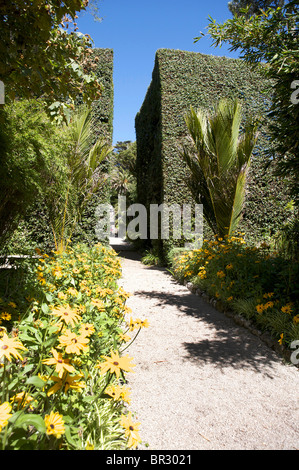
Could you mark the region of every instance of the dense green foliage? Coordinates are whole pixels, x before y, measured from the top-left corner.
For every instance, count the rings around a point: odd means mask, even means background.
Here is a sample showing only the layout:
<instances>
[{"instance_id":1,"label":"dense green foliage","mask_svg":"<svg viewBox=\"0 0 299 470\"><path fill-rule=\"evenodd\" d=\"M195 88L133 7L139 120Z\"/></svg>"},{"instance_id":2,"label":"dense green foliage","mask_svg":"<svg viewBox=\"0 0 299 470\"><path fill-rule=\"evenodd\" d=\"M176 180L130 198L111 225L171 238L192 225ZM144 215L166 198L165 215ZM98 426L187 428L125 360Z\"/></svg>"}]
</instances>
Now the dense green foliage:
<instances>
[{"instance_id":1,"label":"dense green foliage","mask_svg":"<svg viewBox=\"0 0 299 470\"><path fill-rule=\"evenodd\" d=\"M11 108L6 104L2 113L2 118L6 117L6 124L1 129L1 165L3 188L1 208L1 233L5 233L4 224L10 227L5 238L9 242L0 250L4 252L21 253L32 251L37 245L42 249L50 250L54 248L53 235L47 209L44 201L49 201L58 196L65 200L69 181L68 177L67 154L70 158L71 137L67 126L51 124L44 111L42 102L28 101L24 100L15 103ZM100 99L94 103L92 108L93 126L92 144L101 137L105 140L105 144L110 146L112 142L113 104L113 51L109 49L95 49L93 53L96 73L104 88ZM110 194L109 184L103 182L96 193L91 196L74 231L74 241L82 241L91 244L97 241L95 230L96 222L95 212L98 204L109 200ZM107 175L109 168L108 162L103 162L101 166L102 173ZM79 97L77 101L77 107L83 102ZM13 229L18 228L12 236Z\"/></svg>"},{"instance_id":2,"label":"dense green foliage","mask_svg":"<svg viewBox=\"0 0 299 470\"><path fill-rule=\"evenodd\" d=\"M88 0L72 0L71 2L49 1L30 2L22 0L10 2L1 2L0 9L1 43L0 48L0 78L5 84L5 99L10 100L16 97L25 98L42 97L51 116L60 119L69 119L69 112L78 93L82 94L84 101L92 101L99 98L101 86L91 68L92 41L89 35L84 35L78 32L76 25L77 12L85 10L88 5Z\"/></svg>"},{"instance_id":3,"label":"dense green foliage","mask_svg":"<svg viewBox=\"0 0 299 470\"><path fill-rule=\"evenodd\" d=\"M8 105L1 111L0 142L0 175L1 183L0 206L0 245L7 241L30 206L38 200L43 200L46 194L51 194L54 179L56 183L56 190L61 191L65 177L63 160L68 148L67 136L63 135L60 128L50 122L41 103L35 100L24 100Z\"/></svg>"},{"instance_id":4,"label":"dense green foliage","mask_svg":"<svg viewBox=\"0 0 299 470\"><path fill-rule=\"evenodd\" d=\"M211 19L208 29L208 33L214 41L215 47L227 42L230 46L230 51L239 51L240 57L253 67L258 67L261 61L267 63L261 70L266 78L271 80L273 85L271 102L267 109L268 113L265 119L271 118L269 125L270 134L272 138L272 150L269 154L271 160L277 162L276 173L284 178L286 175L292 197L297 205L299 204L299 149L298 145L299 137L299 123L298 88L299 64L298 31L299 17L298 2L292 1L285 4L283 8L270 9L248 17L244 14L237 16L219 25L215 20Z\"/></svg>"},{"instance_id":5,"label":"dense green foliage","mask_svg":"<svg viewBox=\"0 0 299 470\"><path fill-rule=\"evenodd\" d=\"M249 9L246 13L247 16L260 13L260 9L266 10L268 8L275 8L282 7L286 2L283 0L233 0L228 3L229 9L233 15L244 15L244 9Z\"/></svg>"},{"instance_id":6,"label":"dense green foliage","mask_svg":"<svg viewBox=\"0 0 299 470\"><path fill-rule=\"evenodd\" d=\"M151 203L181 204L191 202L192 198L186 184L187 168L180 157L181 148L186 140L187 131L184 116L192 104L195 110L199 108L211 109L222 98L239 98L244 112L244 121L249 115L264 116L269 106L272 87L270 82L265 80L258 69L254 70L242 60L211 56L190 52L163 49L157 51L152 79L142 106L135 120L137 143L137 181L138 201L148 207ZM265 171L265 166L268 161L267 152L271 144L268 130L265 125L260 130L259 137L252 157L246 191L246 199L241 229L246 231L247 239L255 240L273 235L279 228L285 217L284 209L288 201L288 197L284 183L274 176L274 167ZM163 240L163 247L167 252L173 245L173 241ZM208 228L204 225L204 234Z\"/></svg>"}]
</instances>

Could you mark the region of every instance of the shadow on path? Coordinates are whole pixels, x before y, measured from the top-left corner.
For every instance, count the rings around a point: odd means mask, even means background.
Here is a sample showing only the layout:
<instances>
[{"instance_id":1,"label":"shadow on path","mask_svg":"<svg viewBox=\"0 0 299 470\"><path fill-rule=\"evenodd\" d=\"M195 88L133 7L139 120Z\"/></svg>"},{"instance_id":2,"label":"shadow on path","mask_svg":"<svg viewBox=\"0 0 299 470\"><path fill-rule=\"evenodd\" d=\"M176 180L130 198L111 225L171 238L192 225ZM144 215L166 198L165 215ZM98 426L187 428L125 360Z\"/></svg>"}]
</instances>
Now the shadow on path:
<instances>
[{"instance_id":1,"label":"shadow on path","mask_svg":"<svg viewBox=\"0 0 299 470\"><path fill-rule=\"evenodd\" d=\"M233 367L237 369L246 369L250 368L260 372L269 374L269 368L281 361L277 354L268 347L261 339L254 335L247 329L236 324L233 320L217 310L198 296L186 290L186 294L179 293L177 294L164 292L139 290L135 291L135 295L145 299L150 299L155 301L155 306L161 307L161 315L163 315L163 309L174 306L184 315L192 316L201 323L199 330L205 331L205 338L192 342L184 342L179 345L184 347L186 351L185 360L195 361L197 363L209 363L220 368L229 367ZM181 323L178 322L178 329Z\"/></svg>"}]
</instances>

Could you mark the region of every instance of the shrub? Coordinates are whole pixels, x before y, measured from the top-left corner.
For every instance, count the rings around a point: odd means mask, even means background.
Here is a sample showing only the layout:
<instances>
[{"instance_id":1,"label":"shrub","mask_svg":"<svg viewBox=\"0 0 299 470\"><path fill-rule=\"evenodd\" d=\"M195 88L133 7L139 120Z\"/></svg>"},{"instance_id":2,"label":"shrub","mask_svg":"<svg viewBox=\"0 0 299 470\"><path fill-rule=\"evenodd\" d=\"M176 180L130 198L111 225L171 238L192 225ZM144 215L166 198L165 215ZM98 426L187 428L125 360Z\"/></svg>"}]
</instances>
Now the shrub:
<instances>
[{"instance_id":1,"label":"shrub","mask_svg":"<svg viewBox=\"0 0 299 470\"><path fill-rule=\"evenodd\" d=\"M55 253L51 256L39 254L39 258L27 268L28 276L22 294L13 300L4 290L1 301L1 332L0 343L1 359L0 439L3 449L120 449L135 448L140 441L137 424L133 423L131 414L127 415L126 404L129 400L129 389L125 386L126 374L134 365L129 357L123 354L129 337L127 333L148 325L147 321L128 319L132 311L125 305L129 294L116 284L121 274L120 262L114 251L101 245L96 245L91 249L81 244L61 254Z\"/></svg>"},{"instance_id":2,"label":"shrub","mask_svg":"<svg viewBox=\"0 0 299 470\"><path fill-rule=\"evenodd\" d=\"M290 263L271 250L265 242L258 248L254 246L247 245L241 236L233 236L224 239L217 237L212 241L205 240L201 249L176 254L173 258L173 270L175 277L181 281L188 280L212 297L218 300L224 308L234 311L254 321L262 330L266 330L272 334L274 338L288 346L294 340L299 339L299 316L298 287L297 282L299 271L299 262Z\"/></svg>"}]
</instances>

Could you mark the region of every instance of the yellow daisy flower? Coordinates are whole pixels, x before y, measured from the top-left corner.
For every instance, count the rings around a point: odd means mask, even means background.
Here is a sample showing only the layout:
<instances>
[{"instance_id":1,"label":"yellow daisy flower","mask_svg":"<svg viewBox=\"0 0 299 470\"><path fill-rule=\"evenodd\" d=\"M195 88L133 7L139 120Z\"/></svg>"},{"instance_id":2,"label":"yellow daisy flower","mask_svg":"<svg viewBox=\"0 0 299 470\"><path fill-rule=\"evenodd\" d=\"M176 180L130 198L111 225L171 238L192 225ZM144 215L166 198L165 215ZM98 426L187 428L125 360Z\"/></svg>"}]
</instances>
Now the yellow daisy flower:
<instances>
[{"instance_id":1,"label":"yellow daisy flower","mask_svg":"<svg viewBox=\"0 0 299 470\"><path fill-rule=\"evenodd\" d=\"M0 433L2 429L2 428L6 426L8 423L9 418L13 415L9 413L11 412L12 407L8 402L4 402L4 403L0 405Z\"/></svg>"},{"instance_id":2,"label":"yellow daisy flower","mask_svg":"<svg viewBox=\"0 0 299 470\"><path fill-rule=\"evenodd\" d=\"M18 338L9 338L6 333L4 333L0 340L0 360L2 356L5 356L10 362L11 360L11 355L17 359L23 360L22 356L21 355L18 350L18 349L25 350L27 350L26 349L21 342L16 339Z\"/></svg>"},{"instance_id":3,"label":"yellow daisy flower","mask_svg":"<svg viewBox=\"0 0 299 470\"><path fill-rule=\"evenodd\" d=\"M101 357L107 360L103 363L99 363L97 367L101 369L101 374L105 374L108 371L113 374L114 372L116 375L118 379L120 374L121 369L127 372L131 372L133 370L130 368L135 366L135 364L129 364L132 360L132 358L127 357L129 356L119 357L119 356L118 352L115 352L111 351L111 357L107 356L103 356Z\"/></svg>"},{"instance_id":4,"label":"yellow daisy flower","mask_svg":"<svg viewBox=\"0 0 299 470\"><path fill-rule=\"evenodd\" d=\"M13 402L17 402L18 403L18 407L20 406L24 407L29 404L34 400L28 393L24 392L21 392L16 395L12 397L11 401ZM33 409L34 408L30 405L29 409Z\"/></svg>"},{"instance_id":5,"label":"yellow daisy flower","mask_svg":"<svg viewBox=\"0 0 299 470\"><path fill-rule=\"evenodd\" d=\"M46 427L46 433L49 435L54 435L58 440L61 436L61 435L65 433L64 421L63 421L62 417L59 413L51 411L50 415L46 415L44 419Z\"/></svg>"},{"instance_id":6,"label":"yellow daisy flower","mask_svg":"<svg viewBox=\"0 0 299 470\"><path fill-rule=\"evenodd\" d=\"M70 360L66 359L63 358L61 353L57 352L53 347L51 351L53 355L53 358L46 359L42 361L44 364L51 365L55 365L55 369L58 374L60 378L62 377L64 372L66 371L71 373L75 371L74 367L70 364Z\"/></svg>"},{"instance_id":7,"label":"yellow daisy flower","mask_svg":"<svg viewBox=\"0 0 299 470\"><path fill-rule=\"evenodd\" d=\"M77 314L77 310L76 309L72 309L68 304L54 308L51 313L51 314L59 318L59 320L63 320L66 324L71 324L72 327L81 320L80 316Z\"/></svg>"},{"instance_id":8,"label":"yellow daisy flower","mask_svg":"<svg viewBox=\"0 0 299 470\"><path fill-rule=\"evenodd\" d=\"M86 351L88 347L87 345L89 341L89 339L84 335L79 336L75 333L70 330L67 329L63 335L59 336L59 348L64 347L65 347L65 352L68 354L81 354L82 351Z\"/></svg>"},{"instance_id":9,"label":"yellow daisy flower","mask_svg":"<svg viewBox=\"0 0 299 470\"><path fill-rule=\"evenodd\" d=\"M131 448L136 448L139 442L140 444L141 440L141 439L139 435L139 429L140 423L133 423L132 419L132 415L130 411L128 415L129 416L122 415L120 422L121 426L122 426L126 429L125 434L126 437L129 437L128 446Z\"/></svg>"},{"instance_id":10,"label":"yellow daisy flower","mask_svg":"<svg viewBox=\"0 0 299 470\"><path fill-rule=\"evenodd\" d=\"M50 379L51 380L55 382L55 384L48 390L47 395L50 396L54 393L55 393L62 388L64 388L64 393L66 393L69 389L73 389L74 390L79 391L84 388L85 388L86 385L84 381L80 381L80 380L83 376L82 374L71 376L67 373L64 377L60 378L56 376L51 376Z\"/></svg>"},{"instance_id":11,"label":"yellow daisy flower","mask_svg":"<svg viewBox=\"0 0 299 470\"><path fill-rule=\"evenodd\" d=\"M79 331L80 331L80 334L84 336L89 336L95 332L95 328L93 324L87 323L86 324L82 324Z\"/></svg>"}]
</instances>

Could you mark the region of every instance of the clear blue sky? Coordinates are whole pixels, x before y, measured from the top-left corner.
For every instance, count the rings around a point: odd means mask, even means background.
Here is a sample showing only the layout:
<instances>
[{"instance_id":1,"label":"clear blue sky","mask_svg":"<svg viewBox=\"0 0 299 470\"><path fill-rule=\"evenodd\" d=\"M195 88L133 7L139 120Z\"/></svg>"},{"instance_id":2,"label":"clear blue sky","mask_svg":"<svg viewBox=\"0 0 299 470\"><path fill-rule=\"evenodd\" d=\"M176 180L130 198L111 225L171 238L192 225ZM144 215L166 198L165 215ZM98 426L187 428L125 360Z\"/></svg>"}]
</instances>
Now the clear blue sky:
<instances>
[{"instance_id":1,"label":"clear blue sky","mask_svg":"<svg viewBox=\"0 0 299 470\"><path fill-rule=\"evenodd\" d=\"M222 22L232 17L227 6L228 0L100 0L98 4L99 8L99 15L104 19L100 22L96 22L91 14L86 12L80 14L77 23L80 32L90 34L94 42L94 47L103 48L110 48L114 50L114 123L113 142L129 140L136 141L134 121L135 117L143 102L148 86L150 85L156 51L162 48L177 49L221 56L237 57L236 53L229 53L228 47L216 48L211 46L212 41L207 37L194 44L194 37L199 36L201 31L205 32L208 24L209 15L218 22Z\"/></svg>"}]
</instances>

